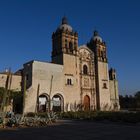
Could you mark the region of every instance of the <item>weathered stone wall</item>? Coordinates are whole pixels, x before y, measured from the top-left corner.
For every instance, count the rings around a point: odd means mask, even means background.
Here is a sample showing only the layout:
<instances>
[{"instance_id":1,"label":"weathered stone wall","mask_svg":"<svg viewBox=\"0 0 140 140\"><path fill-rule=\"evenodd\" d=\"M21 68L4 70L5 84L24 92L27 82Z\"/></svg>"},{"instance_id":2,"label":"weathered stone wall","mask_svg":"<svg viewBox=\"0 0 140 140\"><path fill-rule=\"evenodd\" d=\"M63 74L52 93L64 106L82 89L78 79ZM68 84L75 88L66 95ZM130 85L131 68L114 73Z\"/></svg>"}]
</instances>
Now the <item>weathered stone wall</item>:
<instances>
[{"instance_id":1,"label":"weathered stone wall","mask_svg":"<svg viewBox=\"0 0 140 140\"><path fill-rule=\"evenodd\" d=\"M91 109L96 109L97 100L96 99L96 94L95 79L94 75L95 73L94 68L94 64L93 60L89 57L89 61L82 59L81 61L80 54L77 55L63 54L63 65L61 65L36 61L31 61L30 63L26 63L24 66L24 71L25 75L29 74L28 75L27 85L29 85L26 94L25 112L34 112L36 108L37 96L38 85L40 85L39 94L40 95L44 94L49 95L50 95L51 99L52 99L54 95L58 94L62 96L64 101L64 111L72 111L70 110L76 111L78 105L83 103L84 97L84 96L88 95L90 97L90 101ZM98 64L98 76L99 84L98 86L99 90L99 94L100 104L101 110L108 110L112 109L112 101L114 101L110 98L114 98L114 91L112 83L109 83L108 67L108 63L99 61ZM89 74L85 75L81 75L83 71L83 66L85 63L88 67ZM85 50L88 55L89 52L85 49L81 50L82 54ZM68 79L71 79L71 84L68 84ZM118 89L116 82L116 93ZM52 84L52 89L50 94L50 92L51 84ZM51 83L51 79L53 75L52 83ZM106 87L103 87L105 83Z\"/></svg>"},{"instance_id":2,"label":"weathered stone wall","mask_svg":"<svg viewBox=\"0 0 140 140\"><path fill-rule=\"evenodd\" d=\"M29 89L27 89L26 95L25 108L24 112L34 112L36 107L37 95L38 85L40 85L39 95L44 94L50 95L51 99L56 94L61 94L65 99L65 95L63 93L63 80L64 82L63 75L63 66L61 65L54 64L50 63L46 63L37 61L33 61L31 65L32 72L29 72L30 74L32 73L32 84ZM51 83L51 79L53 75L52 84L52 89L50 94ZM26 68L26 65L25 66Z\"/></svg>"},{"instance_id":3,"label":"weathered stone wall","mask_svg":"<svg viewBox=\"0 0 140 140\"><path fill-rule=\"evenodd\" d=\"M100 108L102 110L109 110L110 108L110 104L111 106L110 101L110 92L109 87L110 89L109 80L108 67L108 63L104 62L100 62L99 60L98 65L98 72L99 88L99 92Z\"/></svg>"},{"instance_id":4,"label":"weathered stone wall","mask_svg":"<svg viewBox=\"0 0 140 140\"><path fill-rule=\"evenodd\" d=\"M77 105L81 103L80 100L80 92L79 71L79 60L78 56L76 56L68 54L64 54L64 58L63 59L64 63L63 67L64 66L63 72L65 81L63 85L64 89L65 99L65 101L67 108L64 109L67 110L75 110ZM71 79L72 83L73 84L68 84L67 81L69 79Z\"/></svg>"},{"instance_id":5,"label":"weathered stone wall","mask_svg":"<svg viewBox=\"0 0 140 140\"><path fill-rule=\"evenodd\" d=\"M11 90L20 91L21 91L21 83L22 77L18 75L12 75L11 88ZM4 87L5 88L7 78L7 74L0 74L0 87Z\"/></svg>"},{"instance_id":6,"label":"weathered stone wall","mask_svg":"<svg viewBox=\"0 0 140 140\"><path fill-rule=\"evenodd\" d=\"M110 85L110 96L111 94L110 98L112 107L112 110L119 110L120 109L119 100L118 86L118 81L116 80L111 80L109 81Z\"/></svg>"}]
</instances>

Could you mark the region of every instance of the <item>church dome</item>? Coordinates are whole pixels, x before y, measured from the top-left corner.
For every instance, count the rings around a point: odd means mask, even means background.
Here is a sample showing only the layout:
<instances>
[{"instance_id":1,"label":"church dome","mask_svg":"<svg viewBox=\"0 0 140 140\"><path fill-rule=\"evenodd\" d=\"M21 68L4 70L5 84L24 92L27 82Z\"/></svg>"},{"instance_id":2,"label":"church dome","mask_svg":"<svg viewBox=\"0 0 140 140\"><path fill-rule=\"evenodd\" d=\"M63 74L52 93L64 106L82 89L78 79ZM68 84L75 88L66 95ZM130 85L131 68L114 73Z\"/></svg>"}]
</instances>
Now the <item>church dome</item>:
<instances>
[{"instance_id":1,"label":"church dome","mask_svg":"<svg viewBox=\"0 0 140 140\"><path fill-rule=\"evenodd\" d=\"M62 30L67 31L67 29L70 33L71 32L73 31L72 27L68 24L68 21L66 17L63 17L62 19L62 23L58 28L58 30Z\"/></svg>"},{"instance_id":2,"label":"church dome","mask_svg":"<svg viewBox=\"0 0 140 140\"><path fill-rule=\"evenodd\" d=\"M99 35L97 31L94 31L94 33L93 40L96 41L102 42L102 39Z\"/></svg>"}]
</instances>

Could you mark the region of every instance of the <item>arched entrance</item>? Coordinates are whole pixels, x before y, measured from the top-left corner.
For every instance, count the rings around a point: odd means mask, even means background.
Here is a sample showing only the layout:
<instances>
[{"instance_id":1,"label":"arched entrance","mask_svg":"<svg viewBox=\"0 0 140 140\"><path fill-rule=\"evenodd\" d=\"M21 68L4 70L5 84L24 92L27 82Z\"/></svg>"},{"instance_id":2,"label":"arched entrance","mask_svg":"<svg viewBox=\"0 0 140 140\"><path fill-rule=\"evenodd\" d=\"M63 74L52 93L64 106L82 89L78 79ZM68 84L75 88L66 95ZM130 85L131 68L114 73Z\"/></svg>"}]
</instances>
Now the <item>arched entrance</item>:
<instances>
[{"instance_id":1,"label":"arched entrance","mask_svg":"<svg viewBox=\"0 0 140 140\"><path fill-rule=\"evenodd\" d=\"M55 95L54 95L52 99L53 105L52 110L55 112L62 112L64 109L64 100L62 95L61 94L57 94Z\"/></svg>"},{"instance_id":2,"label":"arched entrance","mask_svg":"<svg viewBox=\"0 0 140 140\"><path fill-rule=\"evenodd\" d=\"M84 106L84 111L89 111L90 109L90 97L87 95L84 96L83 108Z\"/></svg>"},{"instance_id":3,"label":"arched entrance","mask_svg":"<svg viewBox=\"0 0 140 140\"><path fill-rule=\"evenodd\" d=\"M49 104L49 96L47 94L43 94L39 96L39 100L37 101L39 101L38 112L46 112L48 110Z\"/></svg>"}]
</instances>

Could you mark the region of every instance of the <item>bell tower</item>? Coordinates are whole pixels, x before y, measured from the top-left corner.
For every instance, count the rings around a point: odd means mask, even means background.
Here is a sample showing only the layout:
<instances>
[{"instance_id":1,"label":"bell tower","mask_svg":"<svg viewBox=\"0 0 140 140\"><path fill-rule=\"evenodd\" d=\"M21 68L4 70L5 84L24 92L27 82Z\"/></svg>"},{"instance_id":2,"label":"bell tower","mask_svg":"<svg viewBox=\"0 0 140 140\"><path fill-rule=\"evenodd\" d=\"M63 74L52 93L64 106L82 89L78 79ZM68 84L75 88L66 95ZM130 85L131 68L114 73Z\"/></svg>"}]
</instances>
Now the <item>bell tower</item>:
<instances>
[{"instance_id":1,"label":"bell tower","mask_svg":"<svg viewBox=\"0 0 140 140\"><path fill-rule=\"evenodd\" d=\"M116 77L116 70L112 68L109 70L110 85L110 91L111 97L110 95L111 101L111 102L113 110L119 110L120 109L119 100L118 85L118 81Z\"/></svg>"},{"instance_id":2,"label":"bell tower","mask_svg":"<svg viewBox=\"0 0 140 140\"><path fill-rule=\"evenodd\" d=\"M110 106L110 96L109 85L109 81L108 64L107 55L106 46L105 42L102 39L97 31L94 31L93 37L92 37L90 41L87 45L94 53L95 59L95 65L96 87L96 94L97 104L97 108L100 110L109 110Z\"/></svg>"},{"instance_id":3,"label":"bell tower","mask_svg":"<svg viewBox=\"0 0 140 140\"><path fill-rule=\"evenodd\" d=\"M73 31L72 27L68 24L68 21L66 17L64 17L62 18L62 22L61 24L57 29L52 35L52 62L58 64L64 64L63 58L64 60L64 54L71 55L77 56L75 55L77 55L78 43L78 36L77 32Z\"/></svg>"},{"instance_id":4,"label":"bell tower","mask_svg":"<svg viewBox=\"0 0 140 140\"><path fill-rule=\"evenodd\" d=\"M77 104L80 100L80 94L79 78L79 68L78 45L78 35L68 23L68 21L66 17L63 17L62 19L62 23L52 35L52 63L63 65L64 82L63 91L65 94L65 102L72 108L74 107L72 107L75 103Z\"/></svg>"},{"instance_id":5,"label":"bell tower","mask_svg":"<svg viewBox=\"0 0 140 140\"><path fill-rule=\"evenodd\" d=\"M88 46L95 54L96 60L100 61L101 62L106 62L107 64L107 54L105 41L104 43L101 37L100 38L98 31L94 31L94 34L92 38L88 44Z\"/></svg>"}]
</instances>

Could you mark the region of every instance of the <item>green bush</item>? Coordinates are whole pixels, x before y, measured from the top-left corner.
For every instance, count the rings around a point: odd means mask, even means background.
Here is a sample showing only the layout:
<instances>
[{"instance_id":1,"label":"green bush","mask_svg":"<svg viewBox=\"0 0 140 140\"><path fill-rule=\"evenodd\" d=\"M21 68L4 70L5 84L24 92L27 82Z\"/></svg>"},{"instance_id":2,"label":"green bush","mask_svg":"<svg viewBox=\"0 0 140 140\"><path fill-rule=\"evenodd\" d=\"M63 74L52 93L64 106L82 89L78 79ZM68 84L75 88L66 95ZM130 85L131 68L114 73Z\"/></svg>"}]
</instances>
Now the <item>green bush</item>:
<instances>
[{"instance_id":1,"label":"green bush","mask_svg":"<svg viewBox=\"0 0 140 140\"><path fill-rule=\"evenodd\" d=\"M25 115L27 117L35 117L36 113L30 112Z\"/></svg>"},{"instance_id":2,"label":"green bush","mask_svg":"<svg viewBox=\"0 0 140 140\"><path fill-rule=\"evenodd\" d=\"M140 112L135 112L137 113L133 112L111 112L107 111L109 112L105 111L107 112L97 111L91 111L87 112L81 111L79 112L64 112L59 114L59 118L64 119L78 119L87 120L102 121L106 120L116 122L122 122L135 123L140 122Z\"/></svg>"}]
</instances>

